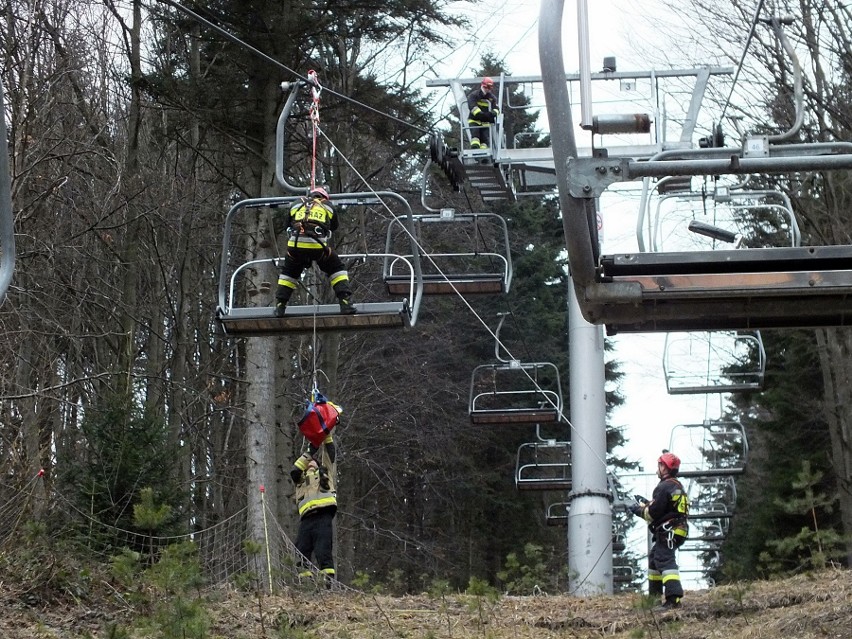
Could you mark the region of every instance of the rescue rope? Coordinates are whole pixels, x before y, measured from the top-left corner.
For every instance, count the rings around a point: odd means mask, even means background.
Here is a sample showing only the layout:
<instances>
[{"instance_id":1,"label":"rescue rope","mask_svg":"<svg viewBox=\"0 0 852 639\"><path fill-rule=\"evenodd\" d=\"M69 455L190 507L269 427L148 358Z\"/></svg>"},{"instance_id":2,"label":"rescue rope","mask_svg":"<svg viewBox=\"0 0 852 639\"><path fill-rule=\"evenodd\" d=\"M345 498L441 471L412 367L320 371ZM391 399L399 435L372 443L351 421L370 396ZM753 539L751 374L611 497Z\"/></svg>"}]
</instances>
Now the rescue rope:
<instances>
[{"instance_id":1,"label":"rescue rope","mask_svg":"<svg viewBox=\"0 0 852 639\"><path fill-rule=\"evenodd\" d=\"M312 70L308 70L308 77L311 87L311 94L312 100L309 112L312 128L312 146L310 187L312 192L316 187L316 171L317 141L319 137L320 112L320 97L322 90L317 73ZM311 402L314 402L317 390L316 376L317 366L317 346L318 342L317 329L317 312L315 307L313 315L312 338L312 379Z\"/></svg>"},{"instance_id":2,"label":"rescue rope","mask_svg":"<svg viewBox=\"0 0 852 639\"><path fill-rule=\"evenodd\" d=\"M311 69L308 73L308 79L311 85L311 89L312 101L309 113L312 126L312 146L310 190L316 189L316 168L317 142L319 130L320 117L319 113L320 99L320 95L322 91L322 87L319 82L317 73Z\"/></svg>"}]
</instances>

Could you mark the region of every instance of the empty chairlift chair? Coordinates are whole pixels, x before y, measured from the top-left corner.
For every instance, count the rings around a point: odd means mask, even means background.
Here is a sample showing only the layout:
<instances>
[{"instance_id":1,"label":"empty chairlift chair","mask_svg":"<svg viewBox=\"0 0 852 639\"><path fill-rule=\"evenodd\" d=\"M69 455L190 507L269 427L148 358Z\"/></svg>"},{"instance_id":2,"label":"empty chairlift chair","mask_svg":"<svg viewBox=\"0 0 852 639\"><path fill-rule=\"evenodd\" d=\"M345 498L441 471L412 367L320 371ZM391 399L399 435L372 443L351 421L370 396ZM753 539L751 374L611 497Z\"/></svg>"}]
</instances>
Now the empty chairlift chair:
<instances>
[{"instance_id":1,"label":"empty chairlift chair","mask_svg":"<svg viewBox=\"0 0 852 639\"><path fill-rule=\"evenodd\" d=\"M571 489L571 482L570 444L566 442L554 442L550 443L540 442L527 442L520 445L517 452L515 485L519 491L536 490L567 491Z\"/></svg>"},{"instance_id":2,"label":"empty chairlift chair","mask_svg":"<svg viewBox=\"0 0 852 639\"><path fill-rule=\"evenodd\" d=\"M422 271L423 291L425 295L478 294L500 294L509 292L512 276L512 266L508 233L505 219L494 213L479 213L461 214L452 209L443 209L435 214L413 216L414 235L419 253L418 260ZM383 277L390 295L407 295L409 288L409 264L414 258L409 252L411 243L404 219L393 219L388 226L385 253L399 255L399 258L385 258Z\"/></svg>"},{"instance_id":3,"label":"empty chairlift chair","mask_svg":"<svg viewBox=\"0 0 852 639\"><path fill-rule=\"evenodd\" d=\"M520 424L557 423L562 415L562 396L558 369L554 364L545 362L523 362L512 360L504 362L480 365L475 368L472 374L469 401L469 415L473 424Z\"/></svg>"},{"instance_id":4,"label":"empty chairlift chair","mask_svg":"<svg viewBox=\"0 0 852 639\"><path fill-rule=\"evenodd\" d=\"M717 182L712 191L669 193L658 196L650 222L651 242L648 250L652 252L707 251L735 248L799 247L801 238L798 222L789 199L783 192L775 190L748 190L743 183L724 185ZM645 203L655 194L649 191L640 207L640 221L644 216L644 210L651 205ZM721 233L706 233L701 230L711 228L720 229Z\"/></svg>"},{"instance_id":5,"label":"empty chairlift chair","mask_svg":"<svg viewBox=\"0 0 852 639\"><path fill-rule=\"evenodd\" d=\"M551 503L548 505L545 516L545 522L547 526L557 526L564 527L568 525L569 502L560 501Z\"/></svg>"},{"instance_id":6,"label":"empty chairlift chair","mask_svg":"<svg viewBox=\"0 0 852 639\"><path fill-rule=\"evenodd\" d=\"M541 436L540 425L536 425L536 441L522 443L517 450L515 482L517 490L546 490L567 491L571 489L571 449L570 442L553 439L548 439Z\"/></svg>"},{"instance_id":7,"label":"empty chairlift chair","mask_svg":"<svg viewBox=\"0 0 852 639\"><path fill-rule=\"evenodd\" d=\"M721 520L730 519L736 506L737 494L735 476L706 476L700 477L687 478L685 483L690 502L690 518L713 520Z\"/></svg>"},{"instance_id":8,"label":"empty chairlift chair","mask_svg":"<svg viewBox=\"0 0 852 639\"><path fill-rule=\"evenodd\" d=\"M765 383L766 355L760 331L694 331L683 333L666 333L664 346L663 367L668 394L690 394L723 393L762 390Z\"/></svg>"},{"instance_id":9,"label":"empty chairlift chair","mask_svg":"<svg viewBox=\"0 0 852 639\"><path fill-rule=\"evenodd\" d=\"M495 354L497 363L478 365L472 373L469 400L469 415L473 424L549 424L559 422L562 417L563 406L561 382L557 366L548 362L526 362L504 359L501 355L500 331L507 315L502 312L495 333Z\"/></svg>"},{"instance_id":10,"label":"empty chairlift chair","mask_svg":"<svg viewBox=\"0 0 852 639\"><path fill-rule=\"evenodd\" d=\"M669 449L679 451L682 460L679 476L685 478L701 478L734 476L744 473L748 455L748 443L744 428L740 423L729 421L712 421L696 424L681 424L674 427L671 432Z\"/></svg>"},{"instance_id":11,"label":"empty chairlift chair","mask_svg":"<svg viewBox=\"0 0 852 639\"><path fill-rule=\"evenodd\" d=\"M613 564L613 574L612 579L614 584L618 585L620 589L632 585L635 580L636 580L637 576L633 567L626 564Z\"/></svg>"},{"instance_id":12,"label":"empty chairlift chair","mask_svg":"<svg viewBox=\"0 0 852 639\"><path fill-rule=\"evenodd\" d=\"M726 528L722 522L715 521L713 522L702 522L698 528L697 534L693 533L690 536L690 540L694 542L715 543L720 543L724 541L726 534Z\"/></svg>"}]
</instances>

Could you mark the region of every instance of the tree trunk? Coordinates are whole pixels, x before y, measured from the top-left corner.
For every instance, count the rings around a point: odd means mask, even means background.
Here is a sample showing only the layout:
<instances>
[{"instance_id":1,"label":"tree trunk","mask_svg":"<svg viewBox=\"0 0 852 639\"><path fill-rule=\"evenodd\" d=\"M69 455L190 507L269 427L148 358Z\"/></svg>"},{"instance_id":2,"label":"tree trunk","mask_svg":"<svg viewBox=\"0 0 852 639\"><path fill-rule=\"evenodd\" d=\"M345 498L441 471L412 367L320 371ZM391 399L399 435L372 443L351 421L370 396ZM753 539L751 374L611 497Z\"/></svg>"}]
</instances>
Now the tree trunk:
<instances>
[{"instance_id":1,"label":"tree trunk","mask_svg":"<svg viewBox=\"0 0 852 639\"><path fill-rule=\"evenodd\" d=\"M121 257L121 265L123 269L123 279L121 291L122 306L120 339L122 343L119 349L117 371L119 375L118 382L119 392L126 393L129 402L132 385L131 374L135 352L135 336L137 320L133 313L137 307L137 290L139 279L139 241L141 233L141 218L134 215L132 211L133 187L139 183L139 138L142 119L141 114L141 85L142 81L140 31L141 27L141 0L133 0L132 24L127 35L130 39L130 60L131 76L130 80L131 98L128 108L127 139L127 147L124 165L125 174L122 182L124 186L123 201L125 208L125 216L128 226Z\"/></svg>"},{"instance_id":2,"label":"tree trunk","mask_svg":"<svg viewBox=\"0 0 852 639\"><path fill-rule=\"evenodd\" d=\"M263 531L268 529L269 514L277 511L279 479L277 454L287 454L287 448L281 449L276 440L277 406L276 391L281 384L279 377L280 359L278 355L277 340L266 337L246 339L246 372L249 383L247 391L247 467L249 498L248 516L250 537L254 539L264 539ZM277 122L280 91L277 82L267 76L257 80L256 91L258 108L264 109L263 151L259 155L267 161L249 168L257 178L252 181L261 196L266 197L278 193L274 180L275 127ZM253 217L249 223L249 237L259 238L263 236L265 221L262 217ZM271 557L277 557L279 544L277 535L267 535ZM248 251L257 251L256 257L272 257L270 248L264 248L255 243L258 248L248 247ZM265 486L265 502L269 512L263 513L258 491L260 485ZM267 574L262 580L264 588L268 587L269 579ZM263 273L261 279L272 279L269 273ZM264 515L268 521L264 525Z\"/></svg>"},{"instance_id":3,"label":"tree trunk","mask_svg":"<svg viewBox=\"0 0 852 639\"><path fill-rule=\"evenodd\" d=\"M829 428L831 445L830 458L837 481L837 495L846 542L846 565L852 565L852 506L852 414L848 411L852 399L852 363L852 333L848 329L840 328L831 330L820 330L816 332L819 348L820 361L825 389L824 400L824 412Z\"/></svg>"}]
</instances>

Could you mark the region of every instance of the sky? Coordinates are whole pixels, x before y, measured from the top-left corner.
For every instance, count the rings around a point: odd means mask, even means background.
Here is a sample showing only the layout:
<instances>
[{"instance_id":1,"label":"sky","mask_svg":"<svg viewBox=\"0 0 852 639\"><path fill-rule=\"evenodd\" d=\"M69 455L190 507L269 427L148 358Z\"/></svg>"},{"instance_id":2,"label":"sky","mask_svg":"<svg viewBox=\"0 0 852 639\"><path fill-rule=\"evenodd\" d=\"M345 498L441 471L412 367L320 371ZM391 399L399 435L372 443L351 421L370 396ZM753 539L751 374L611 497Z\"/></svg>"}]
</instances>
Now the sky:
<instances>
[{"instance_id":1,"label":"sky","mask_svg":"<svg viewBox=\"0 0 852 639\"><path fill-rule=\"evenodd\" d=\"M643 476L625 476L621 478L629 494L639 493L649 497L656 483L656 460L662 449L669 447L673 428L681 424L696 424L721 416L726 396L720 394L702 395L669 395L663 368L665 334L627 334L610 338L615 345L614 357L624 375L620 390L626 402L610 416L611 425L622 428L629 442L618 454L639 462L646 472ZM466 11L477 28L460 46L456 54L437 62L432 71L435 78L469 77L483 54L489 53L504 61L513 75L540 75L538 40L539 0L515 0L502 2L484 2ZM665 57L665 52L657 47L661 31L672 29L671 16L658 0L589 0L590 59L593 71L599 69L605 56L616 56L619 71L654 69L653 56ZM602 200L604 254L635 252L638 248L635 232L638 198L635 192L625 197L611 196L612 203ZM579 55L576 42L577 26L577 4L575 0L565 0L562 31L566 73L579 71ZM698 568L693 557L682 556L683 581L686 587L701 587L706 584L688 571ZM641 556L645 553L645 534L643 526L635 526L627 539L631 549ZM690 444L680 436L671 443L682 447L677 453L686 459L695 456L695 450L685 450ZM583 141L578 138L578 146L584 146Z\"/></svg>"}]
</instances>

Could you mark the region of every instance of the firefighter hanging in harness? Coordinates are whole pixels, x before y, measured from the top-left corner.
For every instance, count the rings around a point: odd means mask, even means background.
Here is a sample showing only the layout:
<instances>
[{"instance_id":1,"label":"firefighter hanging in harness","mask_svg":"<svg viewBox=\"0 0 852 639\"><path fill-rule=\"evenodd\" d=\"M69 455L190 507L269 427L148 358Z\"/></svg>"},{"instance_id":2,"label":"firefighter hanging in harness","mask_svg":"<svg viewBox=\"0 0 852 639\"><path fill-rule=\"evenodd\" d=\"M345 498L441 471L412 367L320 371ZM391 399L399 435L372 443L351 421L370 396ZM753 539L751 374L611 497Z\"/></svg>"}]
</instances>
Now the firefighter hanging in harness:
<instances>
[{"instance_id":1,"label":"firefighter hanging in harness","mask_svg":"<svg viewBox=\"0 0 852 639\"><path fill-rule=\"evenodd\" d=\"M308 196L295 204L290 210L287 219L288 249L282 265L277 286L275 316L284 317L287 305L293 292L297 287L303 271L315 262L328 277L339 303L341 314L353 314L357 312L351 301L351 291L348 273L342 261L336 252L329 244L333 231L338 228L338 219L329 201L328 193L322 188L314 188Z\"/></svg>"},{"instance_id":2,"label":"firefighter hanging in harness","mask_svg":"<svg viewBox=\"0 0 852 639\"><path fill-rule=\"evenodd\" d=\"M657 474L660 480L654 491L650 502L638 496L635 503L630 506L630 511L635 515L641 517L647 522L653 539L648 558L649 596L660 598L664 596L664 603L654 611L663 612L680 607L681 600L684 595L675 552L686 540L688 535L688 498L683 486L677 478L680 467L680 458L665 450L658 460Z\"/></svg>"}]
</instances>

